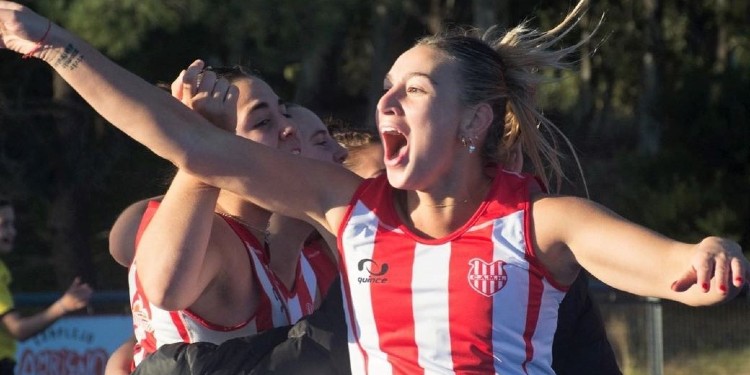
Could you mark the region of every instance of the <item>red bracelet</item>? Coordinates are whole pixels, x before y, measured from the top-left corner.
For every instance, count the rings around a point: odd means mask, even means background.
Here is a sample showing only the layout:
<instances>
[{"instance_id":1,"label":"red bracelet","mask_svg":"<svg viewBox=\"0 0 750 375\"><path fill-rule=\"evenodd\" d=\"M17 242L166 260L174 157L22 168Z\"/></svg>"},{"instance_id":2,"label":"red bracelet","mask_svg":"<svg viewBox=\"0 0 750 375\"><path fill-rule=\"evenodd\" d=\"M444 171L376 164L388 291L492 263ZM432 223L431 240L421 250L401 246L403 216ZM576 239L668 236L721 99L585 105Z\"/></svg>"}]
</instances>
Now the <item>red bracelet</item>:
<instances>
[{"instance_id":1,"label":"red bracelet","mask_svg":"<svg viewBox=\"0 0 750 375\"><path fill-rule=\"evenodd\" d=\"M51 28L51 20L48 20L48 25L46 30L42 37L39 40L31 50L22 56L23 59L27 59L33 57L33 54L39 51L43 45L44 42L48 35Z\"/></svg>"}]
</instances>

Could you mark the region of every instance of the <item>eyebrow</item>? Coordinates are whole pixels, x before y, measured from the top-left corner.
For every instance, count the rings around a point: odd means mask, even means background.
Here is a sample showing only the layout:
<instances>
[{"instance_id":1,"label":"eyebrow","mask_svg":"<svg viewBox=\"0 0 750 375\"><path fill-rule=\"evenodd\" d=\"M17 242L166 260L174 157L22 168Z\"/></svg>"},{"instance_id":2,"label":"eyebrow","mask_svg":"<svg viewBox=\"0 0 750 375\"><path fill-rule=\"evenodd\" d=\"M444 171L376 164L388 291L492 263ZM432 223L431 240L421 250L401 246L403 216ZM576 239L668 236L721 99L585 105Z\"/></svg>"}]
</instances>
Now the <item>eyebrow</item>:
<instances>
[{"instance_id":1,"label":"eyebrow","mask_svg":"<svg viewBox=\"0 0 750 375\"><path fill-rule=\"evenodd\" d=\"M270 107L269 103L265 102L258 102L251 107L248 112L250 113L256 110L269 108ZM278 106L285 105L285 101L283 99L279 98L278 101Z\"/></svg>"},{"instance_id":2,"label":"eyebrow","mask_svg":"<svg viewBox=\"0 0 750 375\"><path fill-rule=\"evenodd\" d=\"M313 133L309 138L312 139L320 135L322 135L327 136L331 134L326 130L321 129Z\"/></svg>"},{"instance_id":3,"label":"eyebrow","mask_svg":"<svg viewBox=\"0 0 750 375\"><path fill-rule=\"evenodd\" d=\"M410 72L412 73L408 73L405 77L405 80L407 80L414 77L421 77L427 79L433 85L437 86L439 85L429 74L418 72ZM385 79L386 81L391 82L392 82L391 76L390 74L386 74Z\"/></svg>"},{"instance_id":4,"label":"eyebrow","mask_svg":"<svg viewBox=\"0 0 750 375\"><path fill-rule=\"evenodd\" d=\"M254 111L261 109L269 108L269 104L266 102L259 102L255 104L249 109L248 113L252 113Z\"/></svg>"}]
</instances>

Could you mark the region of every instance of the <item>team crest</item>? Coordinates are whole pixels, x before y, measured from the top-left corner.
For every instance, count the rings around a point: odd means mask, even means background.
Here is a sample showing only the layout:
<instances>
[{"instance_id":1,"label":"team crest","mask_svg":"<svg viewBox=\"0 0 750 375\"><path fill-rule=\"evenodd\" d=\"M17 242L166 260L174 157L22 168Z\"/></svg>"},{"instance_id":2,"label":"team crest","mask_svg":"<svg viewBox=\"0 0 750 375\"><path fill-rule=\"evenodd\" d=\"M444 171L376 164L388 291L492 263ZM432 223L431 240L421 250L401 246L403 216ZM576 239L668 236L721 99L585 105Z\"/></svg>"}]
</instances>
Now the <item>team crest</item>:
<instances>
[{"instance_id":1,"label":"team crest","mask_svg":"<svg viewBox=\"0 0 750 375\"><path fill-rule=\"evenodd\" d=\"M501 260L496 261L491 263L487 263L477 257L469 261L470 268L467 276L469 284L472 288L481 294L489 297L501 290L505 285L507 281L507 275L503 268L506 263Z\"/></svg>"}]
</instances>

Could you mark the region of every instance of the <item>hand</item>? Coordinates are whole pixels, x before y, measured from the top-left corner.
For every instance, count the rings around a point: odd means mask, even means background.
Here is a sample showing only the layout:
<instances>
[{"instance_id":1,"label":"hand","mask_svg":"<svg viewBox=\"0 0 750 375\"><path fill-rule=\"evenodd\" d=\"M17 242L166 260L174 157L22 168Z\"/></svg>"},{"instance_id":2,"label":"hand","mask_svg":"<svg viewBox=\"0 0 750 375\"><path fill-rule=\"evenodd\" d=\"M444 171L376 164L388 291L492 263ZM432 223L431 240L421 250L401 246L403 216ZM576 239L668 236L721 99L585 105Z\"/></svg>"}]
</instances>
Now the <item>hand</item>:
<instances>
[{"instance_id":1,"label":"hand","mask_svg":"<svg viewBox=\"0 0 750 375\"><path fill-rule=\"evenodd\" d=\"M76 277L68 289L59 301L63 309L66 313L80 309L87 306L93 292L92 288L86 283L82 283L79 277Z\"/></svg>"},{"instance_id":2,"label":"hand","mask_svg":"<svg viewBox=\"0 0 750 375\"><path fill-rule=\"evenodd\" d=\"M696 245L690 263L690 267L681 278L674 282L672 286L673 290L679 292L685 291L694 285L698 285L705 293L709 292L712 288L722 294L727 294L730 284L740 289L750 278L750 264L743 254L740 246L734 241L716 237L708 237Z\"/></svg>"},{"instance_id":3,"label":"hand","mask_svg":"<svg viewBox=\"0 0 750 375\"><path fill-rule=\"evenodd\" d=\"M237 126L237 100L239 92L236 86L230 84L226 79L218 78L215 73L209 70L204 70L204 63L200 60L196 60L173 81L171 88L172 95L197 112L217 127L234 133Z\"/></svg>"},{"instance_id":4,"label":"hand","mask_svg":"<svg viewBox=\"0 0 750 375\"><path fill-rule=\"evenodd\" d=\"M51 25L49 20L35 13L29 9L19 4L6 1L0 1L0 48L9 49L19 53L26 54L31 52L38 48L37 43L44 36Z\"/></svg>"}]
</instances>

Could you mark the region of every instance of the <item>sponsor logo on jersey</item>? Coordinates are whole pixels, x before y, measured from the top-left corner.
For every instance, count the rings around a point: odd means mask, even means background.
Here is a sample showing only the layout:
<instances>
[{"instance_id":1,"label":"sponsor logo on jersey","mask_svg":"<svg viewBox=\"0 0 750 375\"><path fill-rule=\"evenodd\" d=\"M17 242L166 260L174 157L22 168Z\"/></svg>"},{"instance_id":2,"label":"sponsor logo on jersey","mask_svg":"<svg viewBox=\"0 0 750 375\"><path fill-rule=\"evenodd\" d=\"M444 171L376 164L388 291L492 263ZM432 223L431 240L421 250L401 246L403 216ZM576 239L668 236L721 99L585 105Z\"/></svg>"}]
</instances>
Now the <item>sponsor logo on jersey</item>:
<instances>
[{"instance_id":1,"label":"sponsor logo on jersey","mask_svg":"<svg viewBox=\"0 0 750 375\"><path fill-rule=\"evenodd\" d=\"M385 276L389 270L389 266L387 263L379 264L375 261L371 259L361 259L359 262L357 267L359 272L367 272L367 276L363 277L361 276L357 278L358 283L363 284L363 283L378 284L387 283L388 279Z\"/></svg>"},{"instance_id":2,"label":"sponsor logo on jersey","mask_svg":"<svg viewBox=\"0 0 750 375\"><path fill-rule=\"evenodd\" d=\"M507 281L507 275L503 268L506 263L501 260L496 261L491 263L487 263L477 257L468 262L470 268L467 277L470 286L476 291L485 296L492 296L503 288Z\"/></svg>"}]
</instances>

